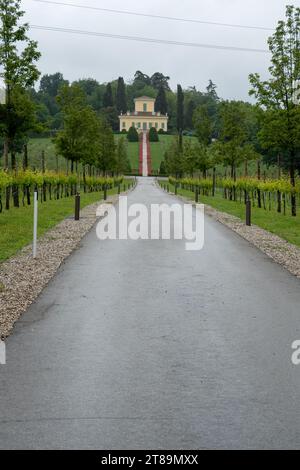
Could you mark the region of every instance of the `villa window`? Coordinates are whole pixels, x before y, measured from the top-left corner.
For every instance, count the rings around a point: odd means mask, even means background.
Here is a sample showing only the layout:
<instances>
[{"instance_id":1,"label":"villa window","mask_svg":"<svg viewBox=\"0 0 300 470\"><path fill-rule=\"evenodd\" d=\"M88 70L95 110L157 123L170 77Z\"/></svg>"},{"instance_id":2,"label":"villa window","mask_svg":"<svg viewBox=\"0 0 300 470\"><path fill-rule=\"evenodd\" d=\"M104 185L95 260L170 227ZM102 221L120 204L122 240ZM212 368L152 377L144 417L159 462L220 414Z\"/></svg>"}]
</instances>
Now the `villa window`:
<instances>
[{"instance_id":1,"label":"villa window","mask_svg":"<svg viewBox=\"0 0 300 470\"><path fill-rule=\"evenodd\" d=\"M126 128L126 122L123 121L122 126L124 128Z\"/></svg>"},{"instance_id":2,"label":"villa window","mask_svg":"<svg viewBox=\"0 0 300 470\"><path fill-rule=\"evenodd\" d=\"M146 112L147 112L147 105L145 102L143 105L143 111Z\"/></svg>"},{"instance_id":3,"label":"villa window","mask_svg":"<svg viewBox=\"0 0 300 470\"><path fill-rule=\"evenodd\" d=\"M158 123L156 121L155 126L156 130L158 127Z\"/></svg>"},{"instance_id":4,"label":"villa window","mask_svg":"<svg viewBox=\"0 0 300 470\"><path fill-rule=\"evenodd\" d=\"M165 128L165 124L163 122L161 125L162 130L163 129Z\"/></svg>"},{"instance_id":5,"label":"villa window","mask_svg":"<svg viewBox=\"0 0 300 470\"><path fill-rule=\"evenodd\" d=\"M141 127L141 123L139 122L138 121L137 127L140 128Z\"/></svg>"},{"instance_id":6,"label":"villa window","mask_svg":"<svg viewBox=\"0 0 300 470\"><path fill-rule=\"evenodd\" d=\"M132 123L132 127L134 128L135 127L135 123L133 121Z\"/></svg>"},{"instance_id":7,"label":"villa window","mask_svg":"<svg viewBox=\"0 0 300 470\"><path fill-rule=\"evenodd\" d=\"M153 126L153 123L151 121L149 124L149 128L150 130Z\"/></svg>"}]
</instances>

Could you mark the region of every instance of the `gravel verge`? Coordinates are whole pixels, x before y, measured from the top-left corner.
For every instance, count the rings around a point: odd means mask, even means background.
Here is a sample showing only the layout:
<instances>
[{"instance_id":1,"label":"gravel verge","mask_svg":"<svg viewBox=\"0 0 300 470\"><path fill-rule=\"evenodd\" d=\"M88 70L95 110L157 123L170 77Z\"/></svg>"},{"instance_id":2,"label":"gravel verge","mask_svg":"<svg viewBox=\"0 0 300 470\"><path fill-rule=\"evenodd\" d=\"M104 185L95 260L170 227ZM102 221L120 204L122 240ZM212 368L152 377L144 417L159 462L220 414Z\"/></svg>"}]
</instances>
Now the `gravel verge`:
<instances>
[{"instance_id":1,"label":"gravel verge","mask_svg":"<svg viewBox=\"0 0 300 470\"><path fill-rule=\"evenodd\" d=\"M0 264L0 338L4 339L11 333L14 324L34 301L55 274L62 263L78 246L81 240L93 226L96 221L96 210L99 205L104 203L103 200L85 207L81 212L81 217L79 221L76 221L71 217L64 220L48 231L38 240L38 255L36 259L32 259L32 246L29 245L23 248L18 254L6 261ZM118 196L110 196L106 202L115 204L118 200Z\"/></svg>"}]
</instances>

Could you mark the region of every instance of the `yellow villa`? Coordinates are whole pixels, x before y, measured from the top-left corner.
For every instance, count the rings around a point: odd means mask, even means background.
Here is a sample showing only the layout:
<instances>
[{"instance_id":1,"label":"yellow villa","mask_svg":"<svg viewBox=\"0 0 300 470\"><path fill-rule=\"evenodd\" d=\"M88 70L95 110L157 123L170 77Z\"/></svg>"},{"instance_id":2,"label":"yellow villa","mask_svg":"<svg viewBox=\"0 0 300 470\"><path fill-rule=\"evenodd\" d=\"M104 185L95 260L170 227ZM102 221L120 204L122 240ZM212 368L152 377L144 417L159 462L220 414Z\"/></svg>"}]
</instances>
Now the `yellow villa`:
<instances>
[{"instance_id":1,"label":"yellow villa","mask_svg":"<svg viewBox=\"0 0 300 470\"><path fill-rule=\"evenodd\" d=\"M167 131L168 121L168 115L163 115L159 112L155 112L154 107L155 103L155 99L146 96L142 96L134 99L135 105L135 111L131 112L129 110L126 114L122 114L119 116L120 124L120 131L124 130L128 131L130 127L135 127L139 131L145 131L150 130L151 127L155 127L158 132L161 128L163 131Z\"/></svg>"}]
</instances>

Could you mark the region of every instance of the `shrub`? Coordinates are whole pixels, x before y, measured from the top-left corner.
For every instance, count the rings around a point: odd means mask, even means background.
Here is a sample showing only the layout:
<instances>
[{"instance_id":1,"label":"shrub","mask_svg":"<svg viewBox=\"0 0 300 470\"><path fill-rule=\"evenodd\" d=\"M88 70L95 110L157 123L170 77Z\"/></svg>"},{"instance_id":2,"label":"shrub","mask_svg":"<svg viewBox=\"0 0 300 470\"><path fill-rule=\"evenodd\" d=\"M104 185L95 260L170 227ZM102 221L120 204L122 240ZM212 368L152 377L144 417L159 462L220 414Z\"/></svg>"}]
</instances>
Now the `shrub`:
<instances>
[{"instance_id":1,"label":"shrub","mask_svg":"<svg viewBox=\"0 0 300 470\"><path fill-rule=\"evenodd\" d=\"M135 127L130 127L128 132L127 134L127 138L129 142L138 142L139 140L138 132L137 131Z\"/></svg>"},{"instance_id":2,"label":"shrub","mask_svg":"<svg viewBox=\"0 0 300 470\"><path fill-rule=\"evenodd\" d=\"M158 132L158 134L162 134L161 135L165 134L165 132L161 127Z\"/></svg>"},{"instance_id":3,"label":"shrub","mask_svg":"<svg viewBox=\"0 0 300 470\"><path fill-rule=\"evenodd\" d=\"M159 140L158 134L156 128L154 127L152 127L149 132L149 141L152 142L158 142Z\"/></svg>"}]
</instances>

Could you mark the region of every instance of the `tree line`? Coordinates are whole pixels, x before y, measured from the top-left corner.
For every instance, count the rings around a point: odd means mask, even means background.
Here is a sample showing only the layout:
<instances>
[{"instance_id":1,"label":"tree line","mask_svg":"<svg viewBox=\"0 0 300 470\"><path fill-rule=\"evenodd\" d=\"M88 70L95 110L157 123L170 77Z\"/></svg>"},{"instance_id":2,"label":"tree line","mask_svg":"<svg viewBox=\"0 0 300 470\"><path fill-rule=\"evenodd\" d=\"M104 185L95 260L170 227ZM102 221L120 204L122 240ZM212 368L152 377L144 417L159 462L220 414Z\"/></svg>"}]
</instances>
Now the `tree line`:
<instances>
[{"instance_id":1,"label":"tree line","mask_svg":"<svg viewBox=\"0 0 300 470\"><path fill-rule=\"evenodd\" d=\"M248 162L257 161L257 179L261 181L261 161L269 165L276 164L278 169L278 177L288 176L293 189L290 191L292 216L296 216L296 186L300 171L300 29L300 9L293 6L286 6L286 19L279 22L274 34L269 38L268 43L271 56L271 64L269 68L269 78L263 81L257 73L249 75L250 89L249 94L257 99L255 105L239 101L225 101L218 98L214 84L210 84L210 92L206 102L196 107L191 116L198 140L194 143L182 141L183 113L183 104L184 96L180 87L178 87L178 105L177 122L178 136L167 150L161 171L179 178L186 174L193 176L197 171L205 178L209 169L214 174L218 165L223 165L225 169L225 177L230 176L235 183L237 168L244 164L244 176L248 177Z\"/></svg>"}]
</instances>

